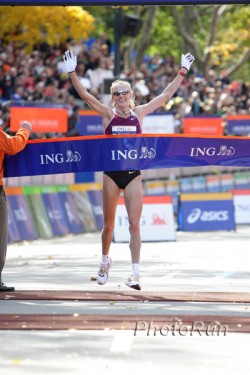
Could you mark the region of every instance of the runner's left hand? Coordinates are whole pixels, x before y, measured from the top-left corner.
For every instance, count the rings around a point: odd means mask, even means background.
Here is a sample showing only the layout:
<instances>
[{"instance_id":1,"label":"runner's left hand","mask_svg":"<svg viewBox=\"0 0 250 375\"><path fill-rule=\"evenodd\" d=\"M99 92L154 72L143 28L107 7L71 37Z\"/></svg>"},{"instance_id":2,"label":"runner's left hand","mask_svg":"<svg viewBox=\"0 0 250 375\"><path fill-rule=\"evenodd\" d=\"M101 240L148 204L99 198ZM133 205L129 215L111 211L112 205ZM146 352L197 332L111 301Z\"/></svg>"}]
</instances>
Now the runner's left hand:
<instances>
[{"instance_id":1,"label":"runner's left hand","mask_svg":"<svg viewBox=\"0 0 250 375\"><path fill-rule=\"evenodd\" d=\"M182 54L181 63L181 68L185 68L188 72L192 64L195 59L194 56L189 53L185 54Z\"/></svg>"}]
</instances>

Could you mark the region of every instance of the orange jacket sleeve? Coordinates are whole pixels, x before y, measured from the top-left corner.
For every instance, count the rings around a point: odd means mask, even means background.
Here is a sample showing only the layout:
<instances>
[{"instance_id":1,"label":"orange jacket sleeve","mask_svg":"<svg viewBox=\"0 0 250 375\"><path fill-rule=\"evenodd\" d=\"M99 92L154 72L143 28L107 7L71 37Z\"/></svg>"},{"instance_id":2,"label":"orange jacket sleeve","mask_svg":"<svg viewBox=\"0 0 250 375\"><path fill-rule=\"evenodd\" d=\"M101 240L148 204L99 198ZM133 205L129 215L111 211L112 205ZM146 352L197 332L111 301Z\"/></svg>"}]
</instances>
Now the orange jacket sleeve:
<instances>
[{"instance_id":1,"label":"orange jacket sleeve","mask_svg":"<svg viewBox=\"0 0 250 375\"><path fill-rule=\"evenodd\" d=\"M28 129L24 128L20 128L15 135L11 137L1 130L0 131L0 153L3 153L13 155L23 150L27 143L30 133Z\"/></svg>"},{"instance_id":2,"label":"orange jacket sleeve","mask_svg":"<svg viewBox=\"0 0 250 375\"><path fill-rule=\"evenodd\" d=\"M4 132L0 129L0 186L4 185L3 184L3 166L4 154L8 154L13 155L23 150L27 143L30 133L28 129L24 128L20 128L15 135L11 137Z\"/></svg>"}]
</instances>

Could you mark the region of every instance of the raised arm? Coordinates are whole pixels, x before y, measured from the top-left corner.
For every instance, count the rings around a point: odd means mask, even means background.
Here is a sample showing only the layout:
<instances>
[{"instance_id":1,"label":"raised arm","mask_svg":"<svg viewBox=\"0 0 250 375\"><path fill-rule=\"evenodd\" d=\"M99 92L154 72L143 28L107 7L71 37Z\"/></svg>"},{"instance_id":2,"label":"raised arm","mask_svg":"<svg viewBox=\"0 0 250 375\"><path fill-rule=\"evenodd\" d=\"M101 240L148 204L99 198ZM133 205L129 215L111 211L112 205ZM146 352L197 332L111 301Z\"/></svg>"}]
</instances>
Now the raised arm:
<instances>
[{"instance_id":1,"label":"raised arm","mask_svg":"<svg viewBox=\"0 0 250 375\"><path fill-rule=\"evenodd\" d=\"M136 107L135 111L136 111L137 115L142 118L146 115L154 111L165 103L172 97L179 87L184 78L189 70L194 60L194 56L189 53L186 54L182 54L181 64L181 68L177 75L174 79L164 90L160 95L156 97L146 104Z\"/></svg>"},{"instance_id":2,"label":"raised arm","mask_svg":"<svg viewBox=\"0 0 250 375\"><path fill-rule=\"evenodd\" d=\"M0 152L11 155L13 155L23 150L27 143L32 127L31 123L27 121L23 121L19 129L14 136L10 136L1 130L0 131Z\"/></svg>"},{"instance_id":3,"label":"raised arm","mask_svg":"<svg viewBox=\"0 0 250 375\"><path fill-rule=\"evenodd\" d=\"M64 55L63 59L64 63L64 71L69 74L72 83L74 87L81 99L85 101L91 108L97 112L104 118L111 118L112 116L112 112L111 108L106 105L102 104L101 102L88 92L86 88L82 85L75 71L77 64L77 59L73 52L68 50L67 50Z\"/></svg>"}]
</instances>

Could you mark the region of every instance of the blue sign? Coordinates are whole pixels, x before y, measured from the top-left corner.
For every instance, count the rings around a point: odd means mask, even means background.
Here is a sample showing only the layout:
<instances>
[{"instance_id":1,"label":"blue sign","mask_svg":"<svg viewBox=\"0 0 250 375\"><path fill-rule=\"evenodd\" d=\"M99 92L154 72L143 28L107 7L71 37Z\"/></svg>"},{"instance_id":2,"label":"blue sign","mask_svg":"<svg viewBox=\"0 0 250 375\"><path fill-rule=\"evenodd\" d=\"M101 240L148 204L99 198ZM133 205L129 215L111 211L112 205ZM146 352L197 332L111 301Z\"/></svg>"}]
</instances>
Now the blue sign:
<instances>
[{"instance_id":1,"label":"blue sign","mask_svg":"<svg viewBox=\"0 0 250 375\"><path fill-rule=\"evenodd\" d=\"M230 134L240 136L249 136L250 134L250 119L239 119L231 120L232 119L228 120L227 129L228 134Z\"/></svg>"},{"instance_id":2,"label":"blue sign","mask_svg":"<svg viewBox=\"0 0 250 375\"><path fill-rule=\"evenodd\" d=\"M64 215L63 215L66 219L69 228L71 233L76 234L82 233L86 232L81 221L79 217L73 196L70 192L59 192L58 195L61 202L64 213Z\"/></svg>"},{"instance_id":3,"label":"blue sign","mask_svg":"<svg viewBox=\"0 0 250 375\"><path fill-rule=\"evenodd\" d=\"M206 181L205 176L195 176L197 177L193 177L192 180L193 192L206 192Z\"/></svg>"},{"instance_id":4,"label":"blue sign","mask_svg":"<svg viewBox=\"0 0 250 375\"><path fill-rule=\"evenodd\" d=\"M33 223L33 221L25 196L21 195L9 195L8 198L9 204L10 204L13 216L12 219L14 218L16 224L18 228L18 232L21 238L21 240L34 240L38 238L37 232L35 227Z\"/></svg>"},{"instance_id":5,"label":"blue sign","mask_svg":"<svg viewBox=\"0 0 250 375\"><path fill-rule=\"evenodd\" d=\"M200 201L196 200L190 201L182 201L180 205L181 225L180 230L187 231L202 231L225 230L235 230L234 206L232 199L228 200L220 200L208 200Z\"/></svg>"},{"instance_id":6,"label":"blue sign","mask_svg":"<svg viewBox=\"0 0 250 375\"><path fill-rule=\"evenodd\" d=\"M99 135L104 134L104 133L101 116L97 115L85 114L81 114L81 112L80 111L79 117L79 121L77 125L77 130L80 135L85 135L83 136L92 135Z\"/></svg>"},{"instance_id":7,"label":"blue sign","mask_svg":"<svg viewBox=\"0 0 250 375\"><path fill-rule=\"evenodd\" d=\"M8 242L13 243L11 242L16 242L21 241L21 237L16 223L15 218L13 214L11 205L10 201L10 197L8 197Z\"/></svg>"},{"instance_id":8,"label":"blue sign","mask_svg":"<svg viewBox=\"0 0 250 375\"><path fill-rule=\"evenodd\" d=\"M102 199L102 195L101 191L97 190L90 190L92 191L88 191L88 195L91 205L95 219L97 228L100 230L103 228L103 214Z\"/></svg>"},{"instance_id":9,"label":"blue sign","mask_svg":"<svg viewBox=\"0 0 250 375\"><path fill-rule=\"evenodd\" d=\"M59 236L69 234L70 232L67 219L65 216L65 212L62 206L62 204L58 194L54 193L43 193L42 195L42 199L50 222L54 235Z\"/></svg>"}]
</instances>

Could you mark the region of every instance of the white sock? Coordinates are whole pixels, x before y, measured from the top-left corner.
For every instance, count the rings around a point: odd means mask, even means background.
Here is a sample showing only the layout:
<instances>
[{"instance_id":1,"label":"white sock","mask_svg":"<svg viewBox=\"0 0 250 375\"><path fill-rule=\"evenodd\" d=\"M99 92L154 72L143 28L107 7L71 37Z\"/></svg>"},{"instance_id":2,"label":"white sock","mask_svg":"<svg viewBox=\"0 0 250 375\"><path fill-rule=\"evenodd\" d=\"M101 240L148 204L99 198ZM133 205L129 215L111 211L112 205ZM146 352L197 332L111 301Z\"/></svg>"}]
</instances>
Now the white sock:
<instances>
[{"instance_id":1,"label":"white sock","mask_svg":"<svg viewBox=\"0 0 250 375\"><path fill-rule=\"evenodd\" d=\"M137 276L141 275L140 274L139 269L139 263L133 263L132 266L132 275Z\"/></svg>"},{"instance_id":2,"label":"white sock","mask_svg":"<svg viewBox=\"0 0 250 375\"><path fill-rule=\"evenodd\" d=\"M102 255L102 258L101 263L104 264L108 264L110 261L109 255Z\"/></svg>"}]
</instances>

